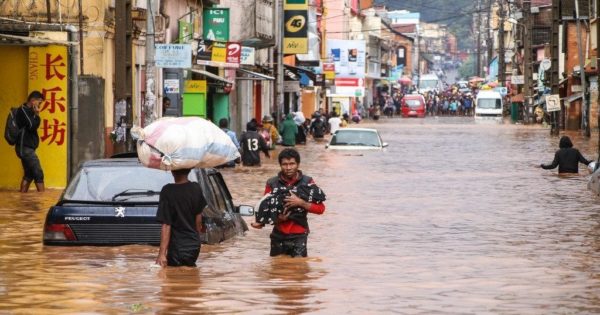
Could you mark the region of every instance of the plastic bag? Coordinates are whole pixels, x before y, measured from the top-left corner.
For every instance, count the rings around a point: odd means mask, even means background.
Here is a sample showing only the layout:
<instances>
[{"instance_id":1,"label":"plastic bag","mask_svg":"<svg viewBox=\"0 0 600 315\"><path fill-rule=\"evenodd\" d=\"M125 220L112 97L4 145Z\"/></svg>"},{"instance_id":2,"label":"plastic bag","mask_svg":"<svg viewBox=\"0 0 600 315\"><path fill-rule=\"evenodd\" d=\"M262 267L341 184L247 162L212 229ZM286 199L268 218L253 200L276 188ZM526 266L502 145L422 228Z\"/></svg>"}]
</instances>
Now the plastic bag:
<instances>
[{"instance_id":1,"label":"plastic bag","mask_svg":"<svg viewBox=\"0 0 600 315\"><path fill-rule=\"evenodd\" d=\"M203 168L215 167L236 159L240 156L237 148L228 135L210 121L197 117L168 117L162 118L143 128L137 127L132 128L132 135L137 141L137 151L140 161L147 167L164 170L173 170L198 167Z\"/></svg>"}]
</instances>

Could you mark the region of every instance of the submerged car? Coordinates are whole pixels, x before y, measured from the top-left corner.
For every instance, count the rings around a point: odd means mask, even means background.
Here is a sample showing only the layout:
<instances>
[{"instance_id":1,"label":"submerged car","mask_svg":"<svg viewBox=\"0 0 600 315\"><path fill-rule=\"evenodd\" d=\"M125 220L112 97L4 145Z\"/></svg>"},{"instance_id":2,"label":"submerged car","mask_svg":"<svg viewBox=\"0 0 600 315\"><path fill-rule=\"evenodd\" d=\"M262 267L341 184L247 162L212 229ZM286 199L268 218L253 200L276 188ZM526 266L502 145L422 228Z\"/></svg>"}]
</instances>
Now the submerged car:
<instances>
[{"instance_id":1,"label":"submerged car","mask_svg":"<svg viewBox=\"0 0 600 315\"><path fill-rule=\"evenodd\" d=\"M57 204L51 207L47 213L43 233L43 244L48 245L116 245L139 244L160 245L161 224L156 218L160 191L165 184L174 182L171 172L144 167L137 158L116 158L110 159L93 160L83 163L76 175L71 180ZM230 193L221 174L216 169L193 169L190 173L188 179L200 184L208 205L203 212L203 231L200 236L203 243L214 244L243 233L249 229L241 215L253 215L253 208L249 206L234 206Z\"/></svg>"},{"instance_id":2,"label":"submerged car","mask_svg":"<svg viewBox=\"0 0 600 315\"><path fill-rule=\"evenodd\" d=\"M388 144L383 142L376 129L364 128L343 128L338 130L337 130L330 140L329 144L325 147L329 149L346 150L375 150L384 148L388 146Z\"/></svg>"}]
</instances>

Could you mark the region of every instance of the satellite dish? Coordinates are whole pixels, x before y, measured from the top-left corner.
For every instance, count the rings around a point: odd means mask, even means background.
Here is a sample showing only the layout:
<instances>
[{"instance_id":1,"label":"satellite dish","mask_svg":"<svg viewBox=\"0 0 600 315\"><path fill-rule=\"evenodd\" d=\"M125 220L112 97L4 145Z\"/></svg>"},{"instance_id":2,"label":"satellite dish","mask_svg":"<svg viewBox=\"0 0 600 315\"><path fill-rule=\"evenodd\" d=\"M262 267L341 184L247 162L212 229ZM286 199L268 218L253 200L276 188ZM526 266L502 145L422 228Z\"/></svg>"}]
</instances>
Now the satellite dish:
<instances>
[{"instance_id":1,"label":"satellite dish","mask_svg":"<svg viewBox=\"0 0 600 315\"><path fill-rule=\"evenodd\" d=\"M542 69L546 71L550 69L551 67L551 60L546 58L541 61L540 65L542 68Z\"/></svg>"}]
</instances>

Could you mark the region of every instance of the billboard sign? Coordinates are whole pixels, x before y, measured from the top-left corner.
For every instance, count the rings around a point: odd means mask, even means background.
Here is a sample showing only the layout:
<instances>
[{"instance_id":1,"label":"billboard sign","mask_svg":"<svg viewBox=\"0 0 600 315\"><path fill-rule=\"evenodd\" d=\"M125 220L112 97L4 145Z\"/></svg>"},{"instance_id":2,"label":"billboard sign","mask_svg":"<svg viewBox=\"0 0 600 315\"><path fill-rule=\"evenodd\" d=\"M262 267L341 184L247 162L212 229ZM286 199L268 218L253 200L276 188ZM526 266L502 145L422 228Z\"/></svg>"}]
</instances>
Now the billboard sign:
<instances>
[{"instance_id":1,"label":"billboard sign","mask_svg":"<svg viewBox=\"0 0 600 315\"><path fill-rule=\"evenodd\" d=\"M307 0L285 0L284 5L284 46L283 50L284 54L308 54L308 26L309 22L308 15L308 4Z\"/></svg>"},{"instance_id":2,"label":"billboard sign","mask_svg":"<svg viewBox=\"0 0 600 315\"><path fill-rule=\"evenodd\" d=\"M155 57L156 67L165 68L191 68L192 53L192 49L190 44L156 44Z\"/></svg>"},{"instance_id":3,"label":"billboard sign","mask_svg":"<svg viewBox=\"0 0 600 315\"><path fill-rule=\"evenodd\" d=\"M359 78L364 79L365 75L366 49L366 44L364 40L347 40L327 39L327 49L328 59L334 63L335 73L335 78Z\"/></svg>"},{"instance_id":4,"label":"billboard sign","mask_svg":"<svg viewBox=\"0 0 600 315\"><path fill-rule=\"evenodd\" d=\"M225 42L229 40L229 8L205 8L203 11L203 38L210 40L217 41L223 41Z\"/></svg>"},{"instance_id":5,"label":"billboard sign","mask_svg":"<svg viewBox=\"0 0 600 315\"><path fill-rule=\"evenodd\" d=\"M203 65L225 68L238 68L241 60L242 45L237 42L222 42L202 39L198 41L198 48L196 58L196 64Z\"/></svg>"}]
</instances>

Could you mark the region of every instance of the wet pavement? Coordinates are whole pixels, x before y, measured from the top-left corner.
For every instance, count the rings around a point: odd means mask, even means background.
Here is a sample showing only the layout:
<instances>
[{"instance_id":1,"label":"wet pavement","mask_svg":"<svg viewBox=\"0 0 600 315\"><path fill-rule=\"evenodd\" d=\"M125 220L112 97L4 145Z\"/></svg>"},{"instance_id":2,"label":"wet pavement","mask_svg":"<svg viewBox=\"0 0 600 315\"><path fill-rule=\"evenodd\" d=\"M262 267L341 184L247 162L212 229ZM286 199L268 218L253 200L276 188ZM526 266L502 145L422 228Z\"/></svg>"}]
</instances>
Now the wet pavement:
<instances>
[{"instance_id":1,"label":"wet pavement","mask_svg":"<svg viewBox=\"0 0 600 315\"><path fill-rule=\"evenodd\" d=\"M389 313L414 314L561 314L600 313L600 204L586 188L587 176L582 164L580 176L563 177L537 167L543 162L551 162L559 138L550 137L547 129L514 125L476 124L471 118L386 119L361 126L378 128L389 148L376 152L328 152L322 143L298 147L302 155L301 169L314 178L328 195L327 210L323 216L312 215L307 258L269 257L269 229L251 230L244 235L215 246L203 246L198 268L150 269L159 248L148 246L97 247L44 247L41 243L42 226L47 208L59 198L60 191L24 194L1 191L0 220L0 314L109 313L199 314L218 313L287 314L310 313L335 314L378 314ZM259 168L241 168L223 171L236 202L253 205L261 197L266 179L278 171L274 157ZM587 158L596 158L597 141L585 139L572 132L574 143Z\"/></svg>"}]
</instances>

